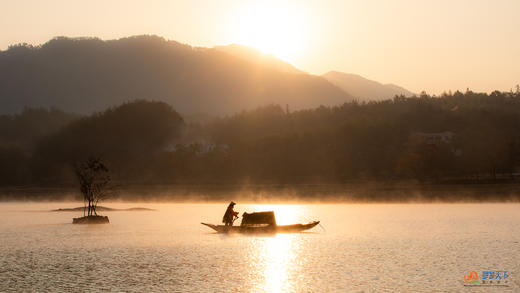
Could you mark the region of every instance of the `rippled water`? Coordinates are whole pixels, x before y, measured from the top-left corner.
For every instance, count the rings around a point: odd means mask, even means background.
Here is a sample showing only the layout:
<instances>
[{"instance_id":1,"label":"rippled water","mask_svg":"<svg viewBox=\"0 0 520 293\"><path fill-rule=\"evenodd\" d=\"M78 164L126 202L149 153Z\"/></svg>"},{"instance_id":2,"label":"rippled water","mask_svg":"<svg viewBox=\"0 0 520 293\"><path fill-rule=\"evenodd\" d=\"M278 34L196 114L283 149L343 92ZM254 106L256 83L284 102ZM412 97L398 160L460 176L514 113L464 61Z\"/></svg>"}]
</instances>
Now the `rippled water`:
<instances>
[{"instance_id":1,"label":"rippled water","mask_svg":"<svg viewBox=\"0 0 520 293\"><path fill-rule=\"evenodd\" d=\"M107 225L71 225L72 218L81 215L76 212L49 212L50 209L79 206L72 203L21 204L1 203L0 208L0 291L76 291L193 292L490 292L520 292L520 204L387 204L282 205L236 205L236 211L275 210L279 225L320 219L326 230L317 227L307 233L256 236L250 235L220 235L201 225L201 221L219 223L227 204L104 204L109 207L122 208L138 206L157 209L157 211L121 212L105 212L112 222ZM508 287L464 287L464 274L468 274L473 270L508 270Z\"/></svg>"}]
</instances>

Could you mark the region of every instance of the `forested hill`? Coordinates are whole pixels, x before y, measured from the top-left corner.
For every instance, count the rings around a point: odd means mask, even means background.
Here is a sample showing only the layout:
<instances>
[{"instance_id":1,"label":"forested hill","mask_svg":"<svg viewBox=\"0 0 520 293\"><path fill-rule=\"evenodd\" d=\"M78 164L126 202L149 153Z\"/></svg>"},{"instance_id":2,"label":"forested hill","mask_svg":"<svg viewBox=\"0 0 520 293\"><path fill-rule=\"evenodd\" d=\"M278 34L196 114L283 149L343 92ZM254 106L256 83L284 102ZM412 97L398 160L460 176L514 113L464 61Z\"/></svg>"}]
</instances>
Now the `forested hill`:
<instances>
[{"instance_id":1,"label":"forested hill","mask_svg":"<svg viewBox=\"0 0 520 293\"><path fill-rule=\"evenodd\" d=\"M41 46L15 45L4 51L0 51L0 114L19 112L25 107L55 107L68 112L87 114L136 99L150 99L167 102L182 114L206 113L211 115L228 114L273 103L287 105L293 110L323 106L339 105L353 98L323 78L307 74L293 73L278 69L270 64L237 57L216 49L192 47L155 36L137 36L117 40L105 41L93 38L72 39L63 37L53 39Z\"/></svg>"},{"instance_id":2,"label":"forested hill","mask_svg":"<svg viewBox=\"0 0 520 293\"><path fill-rule=\"evenodd\" d=\"M162 102L134 101L94 114L80 117L70 116L60 111L28 110L19 115L0 115L0 121L7 122L0 130L0 188L8 186L74 186L75 180L72 166L77 162L93 156L100 158L109 166L111 177L122 186L135 184L184 186L257 184L262 185L279 184L283 185L338 184L373 181L396 182L411 180L428 183L508 183L517 186L520 163L520 93L474 93L469 91L434 97L424 95L412 98L399 97L379 102L361 103L351 102L335 107L324 107L288 112L277 104L210 120L205 124L189 124L169 105Z\"/></svg>"}]
</instances>

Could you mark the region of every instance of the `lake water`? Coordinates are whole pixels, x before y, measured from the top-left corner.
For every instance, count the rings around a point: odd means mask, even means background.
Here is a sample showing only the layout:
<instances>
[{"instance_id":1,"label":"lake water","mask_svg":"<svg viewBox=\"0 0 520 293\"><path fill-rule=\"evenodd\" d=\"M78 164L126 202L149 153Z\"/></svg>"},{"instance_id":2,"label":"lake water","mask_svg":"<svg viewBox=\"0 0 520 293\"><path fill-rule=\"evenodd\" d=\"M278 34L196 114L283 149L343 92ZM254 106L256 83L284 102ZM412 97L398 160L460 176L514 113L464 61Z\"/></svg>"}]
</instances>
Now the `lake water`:
<instances>
[{"instance_id":1,"label":"lake water","mask_svg":"<svg viewBox=\"0 0 520 293\"><path fill-rule=\"evenodd\" d=\"M219 223L227 204L174 204L108 203L103 205L116 208L141 207L153 208L157 211L123 211L105 212L112 222L107 225L71 225L72 218L82 215L77 212L50 212L51 209L81 206L77 203L0 203L0 291L75 291L188 292L520 292L520 204L331 204L309 205L266 205L238 204L234 209L240 212L274 210L279 224L321 220L324 229L318 226L306 233L269 235L222 235L214 233L199 222ZM484 286L481 282L469 288L463 278L475 270L481 280L483 271L507 271L508 278L500 280L503 286Z\"/></svg>"}]
</instances>

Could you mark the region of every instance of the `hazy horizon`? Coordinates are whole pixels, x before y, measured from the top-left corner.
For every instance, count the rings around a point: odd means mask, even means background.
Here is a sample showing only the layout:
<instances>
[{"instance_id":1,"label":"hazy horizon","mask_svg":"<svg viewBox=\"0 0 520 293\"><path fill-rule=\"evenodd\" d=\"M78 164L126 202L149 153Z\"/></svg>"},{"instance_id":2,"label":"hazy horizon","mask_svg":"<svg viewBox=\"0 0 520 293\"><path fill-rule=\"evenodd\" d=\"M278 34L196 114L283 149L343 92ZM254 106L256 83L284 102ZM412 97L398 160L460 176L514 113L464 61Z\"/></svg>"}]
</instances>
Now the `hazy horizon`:
<instances>
[{"instance_id":1,"label":"hazy horizon","mask_svg":"<svg viewBox=\"0 0 520 293\"><path fill-rule=\"evenodd\" d=\"M58 0L43 2L26 0L6 3L0 15L0 25L9 28L0 38L0 51L16 43L41 44L56 36L81 37L98 37L102 39L116 39L133 35L152 34L194 46L210 47L235 43L255 48L274 55L302 70L319 76L331 70L357 74L369 79L398 85L417 93L423 90L431 94L439 94L444 91L471 89L478 92L489 92L495 90L508 91L520 82L520 60L517 53L520 49L520 40L516 37L520 23L515 14L520 8L520 2L512 0L444 1L431 2L404 0L388 2L380 0L362 1L233 1L168 1L138 2L121 1L80 3Z\"/></svg>"}]
</instances>

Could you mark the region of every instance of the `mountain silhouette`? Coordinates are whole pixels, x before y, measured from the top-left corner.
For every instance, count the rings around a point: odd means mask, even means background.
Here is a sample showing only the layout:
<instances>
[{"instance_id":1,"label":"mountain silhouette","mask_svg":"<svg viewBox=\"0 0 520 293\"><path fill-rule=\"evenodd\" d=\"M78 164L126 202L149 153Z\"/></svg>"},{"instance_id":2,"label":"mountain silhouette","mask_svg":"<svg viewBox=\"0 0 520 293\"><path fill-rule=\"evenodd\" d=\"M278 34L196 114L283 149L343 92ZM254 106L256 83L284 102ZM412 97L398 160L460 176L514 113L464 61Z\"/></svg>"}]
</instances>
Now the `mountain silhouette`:
<instances>
[{"instance_id":1,"label":"mountain silhouette","mask_svg":"<svg viewBox=\"0 0 520 293\"><path fill-rule=\"evenodd\" d=\"M275 57L274 55L262 53L262 52L252 48L245 46L237 44L233 44L225 46L215 46L214 48L220 51L225 52L232 55L256 64L259 66L266 66L283 72L292 73L297 73L304 74L306 73L296 68L291 64L283 61Z\"/></svg>"},{"instance_id":2,"label":"mountain silhouette","mask_svg":"<svg viewBox=\"0 0 520 293\"><path fill-rule=\"evenodd\" d=\"M390 99L396 95L413 96L413 93L399 86L392 84L382 84L376 81L370 80L358 75L333 71L331 71L321 76L323 77L349 94L361 101L379 100Z\"/></svg>"},{"instance_id":3,"label":"mountain silhouette","mask_svg":"<svg viewBox=\"0 0 520 293\"><path fill-rule=\"evenodd\" d=\"M322 105L337 105L352 100L351 96L322 77L301 73L295 69L287 70L272 65L271 61L261 63L258 59L248 60L247 53L241 57L212 48L193 47L156 36L136 36L115 40L104 41L96 38L55 38L40 46L14 45L0 52L0 114L19 112L25 107L54 107L74 113L90 113L131 100L140 99L163 101L168 103L181 113L186 114L205 113L215 115L228 114L269 104L288 104L291 109L313 108Z\"/></svg>"}]
</instances>

